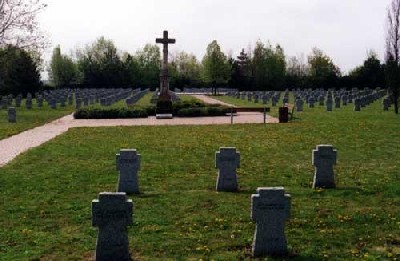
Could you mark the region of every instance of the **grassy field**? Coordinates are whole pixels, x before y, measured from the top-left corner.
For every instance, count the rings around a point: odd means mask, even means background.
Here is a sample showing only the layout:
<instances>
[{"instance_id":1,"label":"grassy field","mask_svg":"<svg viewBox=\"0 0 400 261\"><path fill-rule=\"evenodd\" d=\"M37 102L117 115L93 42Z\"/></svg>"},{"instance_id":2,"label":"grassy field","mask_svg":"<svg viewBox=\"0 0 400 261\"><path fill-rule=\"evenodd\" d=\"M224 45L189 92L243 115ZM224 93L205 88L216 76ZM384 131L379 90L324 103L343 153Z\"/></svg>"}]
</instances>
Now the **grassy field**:
<instances>
[{"instance_id":1,"label":"grassy field","mask_svg":"<svg viewBox=\"0 0 400 261\"><path fill-rule=\"evenodd\" d=\"M285 260L399 260L400 256L400 138L399 116L381 110L380 101L360 112L354 112L350 106L328 113L320 106L298 114L295 123L264 125L260 124L209 126L185 126L78 128L22 155L0 170L0 228L0 260L89 260L95 248L97 228L91 227L91 202L101 191L116 191L118 176L115 166L115 154L122 148L136 148L142 156L142 167L139 175L141 195L129 197L134 201L134 224L129 230L131 252L136 260L250 260L252 239L255 225L250 219L250 198L259 186L283 186L292 197L291 219L287 222L286 231L290 253ZM238 172L240 193L215 193L217 171L214 167L214 153L222 146L235 146L241 153L241 167ZM310 152L319 144L333 144L338 151L338 161L335 167L338 188L331 190L312 190L313 169ZM282 260L267 257L265 260Z\"/></svg>"},{"instance_id":2,"label":"grassy field","mask_svg":"<svg viewBox=\"0 0 400 261\"><path fill-rule=\"evenodd\" d=\"M269 107L270 109L270 113L267 113L270 115L276 117L278 117L279 113L279 108L282 104L282 98L284 97L281 97L280 103L276 104L278 105L274 107L272 107L271 101L270 99L268 104L264 104L262 103L262 99L259 100L259 103L254 103L254 101L249 102L247 99L247 95L245 100L239 99L233 98L235 97L225 96L212 96L212 98L240 107ZM289 102L293 104L294 98L292 94L290 94L289 97Z\"/></svg>"},{"instance_id":3,"label":"grassy field","mask_svg":"<svg viewBox=\"0 0 400 261\"><path fill-rule=\"evenodd\" d=\"M25 106L24 100L20 108L16 108L17 110L17 123L8 123L8 117L7 110L0 110L0 139L2 139L14 135L23 131L29 129L39 126L73 112L75 107L66 105L68 106L63 108L58 105L57 109L51 109L45 101L42 108L38 108L34 100L32 109L28 110Z\"/></svg>"},{"instance_id":4,"label":"grassy field","mask_svg":"<svg viewBox=\"0 0 400 261\"><path fill-rule=\"evenodd\" d=\"M17 123L9 123L8 121L7 110L0 110L0 139L3 139L21 132L44 124L71 113L75 111L75 106L67 106L63 108L58 105L57 109L51 109L45 102L42 108L38 108L34 100L32 109L28 110L25 106L25 102L23 101L21 108L17 108ZM141 99L136 103L134 107L145 107L151 105L150 101L153 93L148 93ZM114 108L127 107L125 100L122 100L107 108ZM182 95L180 100L191 100L196 98L186 95ZM102 107L98 104L89 106L93 107L100 108Z\"/></svg>"},{"instance_id":5,"label":"grassy field","mask_svg":"<svg viewBox=\"0 0 400 261\"><path fill-rule=\"evenodd\" d=\"M153 97L153 92L148 92L150 93L145 94L141 99L131 106L134 107L142 107L142 108L150 106L154 106L157 104L152 104L151 101L152 95ZM127 106L125 100L122 100L112 105L107 107L108 108L119 108L123 107L126 108ZM182 101L194 100L198 100L192 96L188 95L179 95ZM94 104L96 105L90 105L90 107L100 108L103 107L99 104Z\"/></svg>"}]
</instances>

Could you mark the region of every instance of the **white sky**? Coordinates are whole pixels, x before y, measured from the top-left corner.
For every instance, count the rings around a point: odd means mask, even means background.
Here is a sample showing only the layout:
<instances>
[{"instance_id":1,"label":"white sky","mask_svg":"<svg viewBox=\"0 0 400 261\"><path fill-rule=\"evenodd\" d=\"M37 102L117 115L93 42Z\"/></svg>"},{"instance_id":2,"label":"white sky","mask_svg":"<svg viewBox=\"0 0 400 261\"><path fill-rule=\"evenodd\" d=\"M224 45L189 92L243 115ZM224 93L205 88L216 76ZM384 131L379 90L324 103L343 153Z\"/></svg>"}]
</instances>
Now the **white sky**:
<instances>
[{"instance_id":1,"label":"white sky","mask_svg":"<svg viewBox=\"0 0 400 261\"><path fill-rule=\"evenodd\" d=\"M242 48L246 49L249 45L253 46L258 39L265 43L269 41L274 45L278 43L283 47L286 55L290 56L303 54L307 57L313 47L318 47L333 59L334 63L340 67L342 72L346 72L361 64L365 60L367 51L371 49L377 52L382 61L384 54L384 49L386 9L392 0L223 0L76 0L43 0L49 5L39 17L41 28L49 33L53 46L60 44L63 53L68 54L77 47L82 47L93 42L100 36L113 40L119 50L133 53L147 43L155 43L155 37L162 37L162 31L166 29L171 37L176 38L177 43L169 48L173 51L183 50L196 55L201 60L209 43L216 39L226 54L230 52L236 57Z\"/></svg>"}]
</instances>

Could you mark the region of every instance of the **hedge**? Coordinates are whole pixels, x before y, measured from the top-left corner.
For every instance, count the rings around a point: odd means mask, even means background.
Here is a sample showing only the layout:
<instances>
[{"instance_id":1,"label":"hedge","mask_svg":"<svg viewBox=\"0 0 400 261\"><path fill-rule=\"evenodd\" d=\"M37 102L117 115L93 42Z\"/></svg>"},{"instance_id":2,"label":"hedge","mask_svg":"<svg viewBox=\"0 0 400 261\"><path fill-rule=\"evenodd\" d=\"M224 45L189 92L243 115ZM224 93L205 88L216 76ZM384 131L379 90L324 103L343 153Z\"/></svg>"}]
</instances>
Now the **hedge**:
<instances>
[{"instance_id":1,"label":"hedge","mask_svg":"<svg viewBox=\"0 0 400 261\"><path fill-rule=\"evenodd\" d=\"M213 106L209 107L202 107L188 108L184 108L179 110L176 115L179 117L194 117L215 116L224 116L228 113L230 112L230 108L221 106Z\"/></svg>"},{"instance_id":2,"label":"hedge","mask_svg":"<svg viewBox=\"0 0 400 261\"><path fill-rule=\"evenodd\" d=\"M103 108L99 109L100 108L84 108L77 110L74 114L74 118L77 119L111 119L134 118L147 118L148 114L146 110L142 109L138 109L116 108L111 108L107 109Z\"/></svg>"}]
</instances>

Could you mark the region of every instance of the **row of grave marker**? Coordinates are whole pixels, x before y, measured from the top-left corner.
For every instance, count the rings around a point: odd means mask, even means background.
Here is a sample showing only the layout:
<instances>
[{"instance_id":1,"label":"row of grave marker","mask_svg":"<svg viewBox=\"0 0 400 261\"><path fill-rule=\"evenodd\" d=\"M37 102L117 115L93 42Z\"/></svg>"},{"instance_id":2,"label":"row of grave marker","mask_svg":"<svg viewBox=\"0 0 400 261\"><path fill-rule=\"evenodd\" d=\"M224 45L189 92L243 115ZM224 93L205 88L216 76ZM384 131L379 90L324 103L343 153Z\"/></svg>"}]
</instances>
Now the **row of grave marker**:
<instances>
[{"instance_id":1,"label":"row of grave marker","mask_svg":"<svg viewBox=\"0 0 400 261\"><path fill-rule=\"evenodd\" d=\"M233 147L221 147L219 151L215 153L215 166L218 170L218 175L216 185L216 190L218 191L233 192L238 191L237 170L240 166L240 152ZM116 167L119 172L119 178L117 191L129 194L136 194L140 193L139 187L138 174L141 162L141 155L134 149L122 149L116 156ZM318 145L316 149L312 151L312 163L315 168L313 188L336 188L333 166L336 164L337 156L337 152L332 145Z\"/></svg>"},{"instance_id":2,"label":"row of grave marker","mask_svg":"<svg viewBox=\"0 0 400 261\"><path fill-rule=\"evenodd\" d=\"M326 110L331 112L334 108L339 109L341 105L345 106L354 102L354 110L359 111L364 107L385 96L388 91L378 88L374 90L367 88L363 90L359 90L355 88L354 90L348 91L344 89L336 90L329 90L327 91L319 89L315 90L293 90L293 94L295 97L295 106L297 111L299 112L303 111L304 102L308 104L309 108L314 108L317 102L321 106L326 105ZM273 107L277 106L281 98L282 93L274 91L260 92L246 92L230 91L225 94L229 96L244 100L246 99L250 102L259 103L261 99L263 104L268 104L270 99ZM387 111L390 107L392 103L390 98L386 97L382 103L384 111ZM289 90L286 90L283 94L283 99L282 101L283 105L289 103Z\"/></svg>"},{"instance_id":3,"label":"row of grave marker","mask_svg":"<svg viewBox=\"0 0 400 261\"><path fill-rule=\"evenodd\" d=\"M52 109L56 109L59 103L61 108L67 105L73 105L75 100L76 109L79 109L83 106L89 106L98 103L102 106L109 106L121 100L125 99L127 104L130 105L136 102L146 94L149 90L131 89L113 88L115 89L79 89L75 90L69 89L61 89L49 91L45 91L42 93L35 93L36 104L38 108L43 107L45 100ZM20 94L15 97L15 104L13 95L4 96L0 98L0 109L6 109L12 107L14 103L16 108L21 107L23 99L22 95ZM25 102L25 107L28 109L32 109L33 105L33 95L28 92Z\"/></svg>"},{"instance_id":4,"label":"row of grave marker","mask_svg":"<svg viewBox=\"0 0 400 261\"><path fill-rule=\"evenodd\" d=\"M98 199L92 201L92 225L99 227L96 248L96 260L130 260L129 245L127 226L133 224L133 201L127 198L127 194L140 194L138 178L138 172L140 168L141 156L135 149L122 149L116 156L116 167L119 172L117 192L103 192L99 194ZM284 187L262 187L257 189L257 193L251 196L251 218L256 224L252 248L252 252L255 257L270 255L283 255L287 253L287 242L284 231L286 221L290 216L290 194L285 194ZM233 192L238 190L236 169L240 167L240 152L233 147L223 147L215 153L215 166L219 169L217 181L216 190L224 192ZM313 187L335 188L333 166L336 162L337 153L332 145L318 145L312 154L312 162L315 167Z\"/></svg>"}]
</instances>

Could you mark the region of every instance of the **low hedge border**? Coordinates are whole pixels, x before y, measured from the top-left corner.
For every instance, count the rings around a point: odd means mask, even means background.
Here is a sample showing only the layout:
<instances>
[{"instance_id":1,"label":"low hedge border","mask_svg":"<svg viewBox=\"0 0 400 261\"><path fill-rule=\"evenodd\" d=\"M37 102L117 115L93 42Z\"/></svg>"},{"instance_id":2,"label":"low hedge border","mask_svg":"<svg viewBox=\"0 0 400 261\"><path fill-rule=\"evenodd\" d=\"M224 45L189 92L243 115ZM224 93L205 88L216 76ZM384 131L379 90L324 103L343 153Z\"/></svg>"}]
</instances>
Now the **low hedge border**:
<instances>
[{"instance_id":1,"label":"low hedge border","mask_svg":"<svg viewBox=\"0 0 400 261\"><path fill-rule=\"evenodd\" d=\"M230 108L226 107L218 106L212 106L210 107L205 107L185 108L181 109L177 112L176 116L181 117L196 117L215 116L224 116L228 113L230 112Z\"/></svg>"},{"instance_id":2,"label":"low hedge border","mask_svg":"<svg viewBox=\"0 0 400 261\"><path fill-rule=\"evenodd\" d=\"M148 114L146 110L142 109L138 109L116 108L108 108L110 109L104 108L84 108L77 110L74 114L74 118L77 119L112 119L135 118L147 118Z\"/></svg>"},{"instance_id":3,"label":"low hedge border","mask_svg":"<svg viewBox=\"0 0 400 261\"><path fill-rule=\"evenodd\" d=\"M135 118L146 118L149 116L155 116L155 106L139 107L132 106L128 106L128 108L120 107L122 108L104 108L92 107L82 108L78 110L74 113L74 119L112 119ZM181 101L173 103L173 115L179 117L194 117L217 116L224 116L232 111L229 107L223 106L216 104L209 105L197 100L191 100L187 101Z\"/></svg>"}]
</instances>

